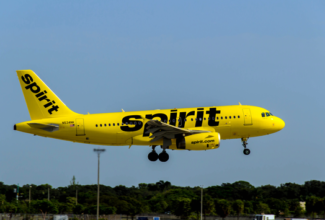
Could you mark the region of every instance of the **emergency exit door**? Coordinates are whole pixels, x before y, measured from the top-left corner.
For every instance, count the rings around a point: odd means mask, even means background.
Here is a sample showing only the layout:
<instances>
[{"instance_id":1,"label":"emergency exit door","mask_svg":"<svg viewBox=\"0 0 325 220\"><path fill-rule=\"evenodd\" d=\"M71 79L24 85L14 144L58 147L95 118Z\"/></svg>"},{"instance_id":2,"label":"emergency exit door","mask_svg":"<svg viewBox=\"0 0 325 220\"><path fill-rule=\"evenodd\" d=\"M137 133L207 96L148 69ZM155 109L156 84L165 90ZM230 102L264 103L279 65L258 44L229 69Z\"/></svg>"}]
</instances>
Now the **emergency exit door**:
<instances>
[{"instance_id":1,"label":"emergency exit door","mask_svg":"<svg viewBox=\"0 0 325 220\"><path fill-rule=\"evenodd\" d=\"M244 117L244 125L252 125L252 118L250 109L246 108L247 109L243 109Z\"/></svg>"},{"instance_id":2,"label":"emergency exit door","mask_svg":"<svg viewBox=\"0 0 325 220\"><path fill-rule=\"evenodd\" d=\"M85 134L84 119L80 118L78 119L76 119L76 136L84 136Z\"/></svg>"}]
</instances>

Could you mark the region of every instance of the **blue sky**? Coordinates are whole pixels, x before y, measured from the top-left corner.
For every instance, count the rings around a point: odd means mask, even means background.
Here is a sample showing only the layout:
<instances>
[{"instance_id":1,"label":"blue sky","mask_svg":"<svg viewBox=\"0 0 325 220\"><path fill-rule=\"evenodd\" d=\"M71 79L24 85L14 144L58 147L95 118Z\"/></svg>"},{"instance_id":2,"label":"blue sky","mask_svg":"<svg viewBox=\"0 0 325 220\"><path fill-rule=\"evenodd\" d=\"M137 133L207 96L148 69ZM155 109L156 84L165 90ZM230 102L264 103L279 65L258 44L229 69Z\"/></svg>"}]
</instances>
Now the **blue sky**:
<instances>
[{"instance_id":1,"label":"blue sky","mask_svg":"<svg viewBox=\"0 0 325 220\"><path fill-rule=\"evenodd\" d=\"M170 151L170 160L166 163L152 163L146 158L151 149L145 146L121 147L107 146L101 161L101 183L109 186L124 185L129 186L165 180L179 186L208 186L244 180L256 186L269 184L276 185L288 182L303 183L309 180L325 180L323 165L325 151L324 138L324 120L325 26L325 1L286 1L58 1L0 1L0 51L1 81L0 98L1 102L0 149L0 180L6 184L40 184L49 183L55 187L68 185L74 174L79 184L96 184L97 158L93 151L96 146L66 142L13 131L12 127L15 123L30 120L29 115L15 71L19 69L33 69L51 89L74 111L80 113L94 113L142 110L190 107L247 104L266 108L286 122L286 127L278 133L248 140L252 155L244 156L240 140L224 140L218 150L200 152Z\"/></svg>"}]
</instances>

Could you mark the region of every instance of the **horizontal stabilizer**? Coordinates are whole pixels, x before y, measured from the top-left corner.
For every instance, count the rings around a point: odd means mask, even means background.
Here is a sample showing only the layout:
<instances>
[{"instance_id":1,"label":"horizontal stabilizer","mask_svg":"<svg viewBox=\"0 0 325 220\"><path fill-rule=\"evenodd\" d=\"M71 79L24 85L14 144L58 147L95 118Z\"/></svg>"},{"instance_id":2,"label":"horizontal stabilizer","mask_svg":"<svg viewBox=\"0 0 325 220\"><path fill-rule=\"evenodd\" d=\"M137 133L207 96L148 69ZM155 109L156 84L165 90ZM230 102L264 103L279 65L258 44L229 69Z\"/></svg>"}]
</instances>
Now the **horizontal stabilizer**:
<instances>
[{"instance_id":1,"label":"horizontal stabilizer","mask_svg":"<svg viewBox=\"0 0 325 220\"><path fill-rule=\"evenodd\" d=\"M33 128L41 129L49 132L53 132L59 130L59 125L57 124L47 124L33 123L29 123L27 124Z\"/></svg>"}]
</instances>

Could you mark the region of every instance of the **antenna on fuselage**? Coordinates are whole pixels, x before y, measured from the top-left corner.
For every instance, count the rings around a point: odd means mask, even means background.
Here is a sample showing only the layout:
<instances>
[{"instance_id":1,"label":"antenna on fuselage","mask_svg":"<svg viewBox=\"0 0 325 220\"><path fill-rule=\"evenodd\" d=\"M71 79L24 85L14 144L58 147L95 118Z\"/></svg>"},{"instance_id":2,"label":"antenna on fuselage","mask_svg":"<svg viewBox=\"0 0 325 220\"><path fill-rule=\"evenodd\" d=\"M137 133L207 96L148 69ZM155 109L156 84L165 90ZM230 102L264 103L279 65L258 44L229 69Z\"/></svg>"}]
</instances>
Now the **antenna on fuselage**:
<instances>
[{"instance_id":1,"label":"antenna on fuselage","mask_svg":"<svg viewBox=\"0 0 325 220\"><path fill-rule=\"evenodd\" d=\"M126 112L122 109L121 108L122 112Z\"/></svg>"},{"instance_id":2,"label":"antenna on fuselage","mask_svg":"<svg viewBox=\"0 0 325 220\"><path fill-rule=\"evenodd\" d=\"M238 102L239 105L242 105L240 104L242 103Z\"/></svg>"}]
</instances>

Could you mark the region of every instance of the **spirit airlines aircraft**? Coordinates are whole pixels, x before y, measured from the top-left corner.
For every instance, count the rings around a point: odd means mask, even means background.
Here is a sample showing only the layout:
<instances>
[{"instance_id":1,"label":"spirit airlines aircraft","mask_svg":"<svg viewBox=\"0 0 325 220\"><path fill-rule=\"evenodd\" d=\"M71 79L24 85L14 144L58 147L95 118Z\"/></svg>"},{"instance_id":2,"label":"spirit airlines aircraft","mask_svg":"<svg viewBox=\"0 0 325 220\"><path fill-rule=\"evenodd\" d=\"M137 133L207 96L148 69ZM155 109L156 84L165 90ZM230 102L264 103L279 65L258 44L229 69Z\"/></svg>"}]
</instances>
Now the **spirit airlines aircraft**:
<instances>
[{"instance_id":1,"label":"spirit airlines aircraft","mask_svg":"<svg viewBox=\"0 0 325 220\"><path fill-rule=\"evenodd\" d=\"M285 124L283 120L278 117L272 115L268 110L259 107L244 105L222 106L157 110L129 112L104 113L102 114L79 114L70 110L32 70L19 70L17 73L29 112L31 119L30 121L22 122L14 125L14 129L19 131L41 136L82 143L101 145L113 145L117 146L130 145L146 145L152 147L152 151L148 155L148 160L153 161L159 160L164 163L170 158L165 149L180 150L211 150L219 147L221 139L241 139L244 147L244 154L249 156L250 150L246 148L248 138L266 135L277 132L284 128ZM154 149L159 145L164 150L158 155Z\"/></svg>"}]
</instances>

